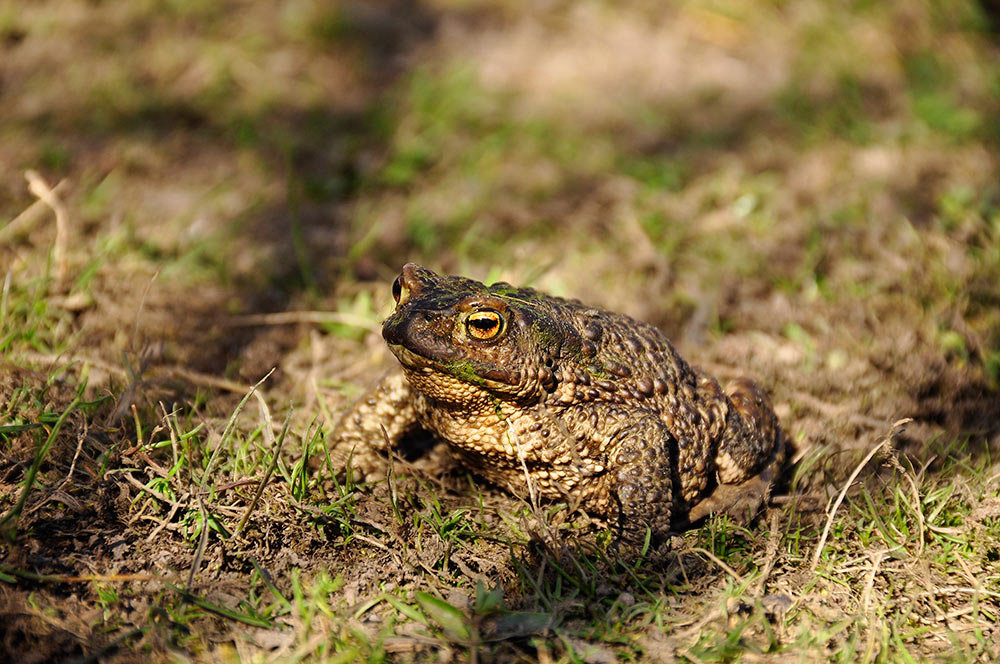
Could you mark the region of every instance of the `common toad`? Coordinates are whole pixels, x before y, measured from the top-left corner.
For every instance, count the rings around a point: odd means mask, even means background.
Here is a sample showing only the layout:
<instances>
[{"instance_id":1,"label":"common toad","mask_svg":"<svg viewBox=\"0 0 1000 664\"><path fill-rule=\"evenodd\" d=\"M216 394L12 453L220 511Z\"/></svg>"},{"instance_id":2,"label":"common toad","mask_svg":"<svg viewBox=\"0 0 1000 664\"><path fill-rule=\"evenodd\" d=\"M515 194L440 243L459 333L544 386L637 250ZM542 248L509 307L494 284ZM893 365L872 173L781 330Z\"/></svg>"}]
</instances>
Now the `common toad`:
<instances>
[{"instance_id":1,"label":"common toad","mask_svg":"<svg viewBox=\"0 0 1000 664\"><path fill-rule=\"evenodd\" d=\"M465 277L440 275L414 264L407 264L392 286L396 309L383 324L382 335L403 369L388 375L343 418L331 448L335 458L372 477L387 444L395 446L415 427L427 430L446 442L461 462L475 473L519 496L533 492L547 499L565 499L619 524L628 537L641 537L648 527L656 537L717 510L744 517L755 510L766 496L784 454L784 436L765 392L749 379L734 380L723 390L715 379L686 363L659 329L625 316L505 283L487 285Z\"/></svg>"}]
</instances>

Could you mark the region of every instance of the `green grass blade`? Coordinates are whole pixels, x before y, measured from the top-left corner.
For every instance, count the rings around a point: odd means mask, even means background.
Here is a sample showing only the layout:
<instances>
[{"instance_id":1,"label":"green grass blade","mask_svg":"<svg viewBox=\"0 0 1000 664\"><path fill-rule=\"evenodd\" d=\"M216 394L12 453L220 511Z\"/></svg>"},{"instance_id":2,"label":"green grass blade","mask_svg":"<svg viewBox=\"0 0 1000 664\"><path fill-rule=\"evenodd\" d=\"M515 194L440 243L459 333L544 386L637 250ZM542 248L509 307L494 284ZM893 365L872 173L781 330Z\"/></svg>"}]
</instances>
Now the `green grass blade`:
<instances>
[{"instance_id":1,"label":"green grass blade","mask_svg":"<svg viewBox=\"0 0 1000 664\"><path fill-rule=\"evenodd\" d=\"M75 409L82 400L77 396L63 412L53 426L47 438L37 450L34 460L26 475L22 492L18 501L12 509L0 521L0 533L11 541L15 540L17 524L31 490L40 467L67 418Z\"/></svg>"},{"instance_id":2,"label":"green grass blade","mask_svg":"<svg viewBox=\"0 0 1000 664\"><path fill-rule=\"evenodd\" d=\"M208 601L208 600L176 586L168 583L166 585L176 592L186 601L218 615L252 626L269 628L274 625L271 621L234 610L224 606Z\"/></svg>"}]
</instances>

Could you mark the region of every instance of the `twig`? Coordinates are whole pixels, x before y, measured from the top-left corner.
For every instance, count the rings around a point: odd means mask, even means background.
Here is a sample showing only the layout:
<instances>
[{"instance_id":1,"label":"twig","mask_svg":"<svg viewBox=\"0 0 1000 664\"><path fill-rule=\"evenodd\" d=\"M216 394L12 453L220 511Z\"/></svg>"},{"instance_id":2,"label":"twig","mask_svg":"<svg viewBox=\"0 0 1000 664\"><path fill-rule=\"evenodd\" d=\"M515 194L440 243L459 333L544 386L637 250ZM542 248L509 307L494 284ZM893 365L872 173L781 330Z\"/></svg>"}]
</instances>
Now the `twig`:
<instances>
[{"instance_id":1,"label":"twig","mask_svg":"<svg viewBox=\"0 0 1000 664\"><path fill-rule=\"evenodd\" d=\"M978 595L994 598L1000 598L1000 592L985 590L981 588L972 587L948 586L934 587L934 594L956 594L960 593Z\"/></svg>"},{"instance_id":2,"label":"twig","mask_svg":"<svg viewBox=\"0 0 1000 664\"><path fill-rule=\"evenodd\" d=\"M174 507L188 509L189 506L158 493L154 491L134 477L127 471L120 474L131 484L142 491L148 494L156 500L164 502Z\"/></svg>"},{"instance_id":3,"label":"twig","mask_svg":"<svg viewBox=\"0 0 1000 664\"><path fill-rule=\"evenodd\" d=\"M25 172L25 177L28 181L29 191L52 209L56 217L56 236L53 249L53 257L56 268L57 281L61 284L65 281L68 273L68 268L66 256L66 248L68 240L69 224L69 217L68 212L56 193L35 170L29 170Z\"/></svg>"},{"instance_id":4,"label":"twig","mask_svg":"<svg viewBox=\"0 0 1000 664\"><path fill-rule=\"evenodd\" d=\"M45 210L49 206L40 199L33 202L4 227L0 229L0 246L29 231L34 224L41 219ZM53 194L61 194L67 186L67 181L63 180L50 189Z\"/></svg>"},{"instance_id":5,"label":"twig","mask_svg":"<svg viewBox=\"0 0 1000 664\"><path fill-rule=\"evenodd\" d=\"M31 361L52 365L64 362L67 364L77 362L89 364L111 374L114 374L124 378L128 377L127 372L122 368L98 358L77 354L62 353L58 354L48 354L39 352L27 351L19 354L18 357Z\"/></svg>"},{"instance_id":6,"label":"twig","mask_svg":"<svg viewBox=\"0 0 1000 664\"><path fill-rule=\"evenodd\" d=\"M245 394L251 387L215 376L178 367L168 369L164 372L167 377L171 377L178 378L189 381L193 384L208 387L212 387L239 394Z\"/></svg>"},{"instance_id":7,"label":"twig","mask_svg":"<svg viewBox=\"0 0 1000 664\"><path fill-rule=\"evenodd\" d=\"M170 437L172 458L171 467L177 464L178 458L178 451L177 447L179 434L177 430L176 421L176 410L173 410L168 414L164 404L161 400L159 404L163 416L163 420L166 424Z\"/></svg>"},{"instance_id":8,"label":"twig","mask_svg":"<svg viewBox=\"0 0 1000 664\"><path fill-rule=\"evenodd\" d=\"M540 528L545 531L546 536L551 537L551 533L546 520L539 507L535 481L531 475L526 463L527 453L522 449L520 439L512 439L508 419L498 410L497 414L498 420L504 431L503 435L511 449L516 450L517 455L529 494L529 504L531 512Z\"/></svg>"},{"instance_id":9,"label":"twig","mask_svg":"<svg viewBox=\"0 0 1000 664\"><path fill-rule=\"evenodd\" d=\"M83 431L78 436L78 443L72 460L71 465L66 477L60 485L61 488L71 481L79 456L82 450L82 445L88 434L88 424L85 417L82 423Z\"/></svg>"},{"instance_id":10,"label":"twig","mask_svg":"<svg viewBox=\"0 0 1000 664\"><path fill-rule=\"evenodd\" d=\"M354 532L352 535L354 539L361 541L392 554L394 558L398 558L395 551L383 543L360 533Z\"/></svg>"},{"instance_id":11,"label":"twig","mask_svg":"<svg viewBox=\"0 0 1000 664\"><path fill-rule=\"evenodd\" d=\"M156 492L151 489L132 476L130 473L137 472L137 469L121 469L118 471L109 471L109 474L116 472L126 479L129 483L157 500L180 508L191 509L191 505L174 500ZM210 502L209 505L215 512L223 512L229 514L235 514L240 512L236 508ZM199 493L185 492L181 498L186 498L193 495L200 496L207 495L209 491L203 491Z\"/></svg>"},{"instance_id":12,"label":"twig","mask_svg":"<svg viewBox=\"0 0 1000 664\"><path fill-rule=\"evenodd\" d=\"M180 508L180 504L174 504L166 517L162 520L156 520L158 524L156 528L147 536L146 541L149 542L153 541L166 526L171 523L174 517ZM154 517L146 517L150 519Z\"/></svg>"},{"instance_id":13,"label":"twig","mask_svg":"<svg viewBox=\"0 0 1000 664\"><path fill-rule=\"evenodd\" d=\"M905 418L895 422L890 431L879 444L872 449L856 467L846 482L830 510L827 521L813 557L810 571L815 572L822 552L830 532L835 515L845 497L848 490L862 470L875 455L889 445L892 441L901 431L901 427L912 421L912 418Z\"/></svg>"}]
</instances>

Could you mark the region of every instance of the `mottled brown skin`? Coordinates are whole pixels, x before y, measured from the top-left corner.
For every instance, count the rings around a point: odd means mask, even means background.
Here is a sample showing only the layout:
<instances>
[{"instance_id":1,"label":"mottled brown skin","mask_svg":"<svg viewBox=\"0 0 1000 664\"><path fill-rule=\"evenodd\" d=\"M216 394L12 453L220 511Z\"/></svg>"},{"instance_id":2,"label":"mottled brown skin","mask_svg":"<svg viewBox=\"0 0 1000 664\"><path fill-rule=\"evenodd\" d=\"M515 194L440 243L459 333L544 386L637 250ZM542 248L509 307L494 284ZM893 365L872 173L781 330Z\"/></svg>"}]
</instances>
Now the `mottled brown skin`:
<instances>
[{"instance_id":1,"label":"mottled brown skin","mask_svg":"<svg viewBox=\"0 0 1000 664\"><path fill-rule=\"evenodd\" d=\"M383 324L383 336L403 369L386 377L343 419L332 447L335 456L368 474L377 467L377 454L419 426L442 438L470 470L519 496L533 492L548 499L566 499L622 525L626 534L639 537L649 528L656 537L666 534L672 525L683 524L720 510L742 517L759 507L783 458L783 436L766 394L748 379L733 381L724 391L716 380L685 363L659 329L628 317L503 283L488 286L468 278L440 275L408 263L394 285L397 308Z\"/></svg>"}]
</instances>

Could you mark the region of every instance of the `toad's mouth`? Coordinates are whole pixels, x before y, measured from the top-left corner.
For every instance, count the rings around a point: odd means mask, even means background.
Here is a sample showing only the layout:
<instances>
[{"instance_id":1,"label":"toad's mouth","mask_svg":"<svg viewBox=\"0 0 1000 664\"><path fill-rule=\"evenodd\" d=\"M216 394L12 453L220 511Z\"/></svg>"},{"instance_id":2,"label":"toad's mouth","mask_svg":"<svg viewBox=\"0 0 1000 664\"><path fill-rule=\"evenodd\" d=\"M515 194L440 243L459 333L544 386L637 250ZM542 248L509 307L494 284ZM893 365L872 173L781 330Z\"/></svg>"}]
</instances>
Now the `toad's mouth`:
<instances>
[{"instance_id":1,"label":"toad's mouth","mask_svg":"<svg viewBox=\"0 0 1000 664\"><path fill-rule=\"evenodd\" d=\"M387 346L397 359L404 367L412 369L435 368L438 366L438 362L424 355L420 354L401 344L388 343Z\"/></svg>"},{"instance_id":2,"label":"toad's mouth","mask_svg":"<svg viewBox=\"0 0 1000 664\"><path fill-rule=\"evenodd\" d=\"M498 368L487 368L476 366L473 362L463 360L445 361L430 358L400 344L386 344L406 371L425 374L444 374L465 382L487 389L498 390L508 390L513 386L517 386L520 375L518 371L508 371Z\"/></svg>"}]
</instances>

